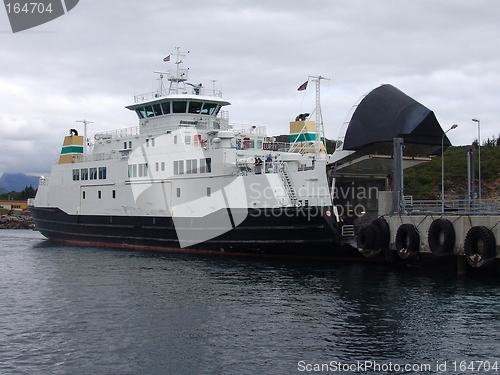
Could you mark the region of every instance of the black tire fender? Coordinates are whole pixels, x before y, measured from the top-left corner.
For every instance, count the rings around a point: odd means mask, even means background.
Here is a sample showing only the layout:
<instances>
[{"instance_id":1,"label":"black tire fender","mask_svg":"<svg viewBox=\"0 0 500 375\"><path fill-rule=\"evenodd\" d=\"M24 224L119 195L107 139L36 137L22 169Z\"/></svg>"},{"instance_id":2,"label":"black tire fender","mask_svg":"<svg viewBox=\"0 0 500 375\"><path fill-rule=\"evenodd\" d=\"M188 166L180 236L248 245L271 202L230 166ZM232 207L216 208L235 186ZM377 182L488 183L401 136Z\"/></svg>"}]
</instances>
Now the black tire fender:
<instances>
[{"instance_id":1,"label":"black tire fender","mask_svg":"<svg viewBox=\"0 0 500 375\"><path fill-rule=\"evenodd\" d=\"M474 268L478 268L486 266L492 263L496 255L496 240L491 230L484 226L473 226L467 233L464 244L465 251L468 263Z\"/></svg>"},{"instance_id":2,"label":"black tire fender","mask_svg":"<svg viewBox=\"0 0 500 375\"><path fill-rule=\"evenodd\" d=\"M383 218L378 218L372 222L372 225L377 226L380 232L380 246L382 249L386 249L389 247L390 239L390 229L389 225L385 219Z\"/></svg>"},{"instance_id":3,"label":"black tire fender","mask_svg":"<svg viewBox=\"0 0 500 375\"><path fill-rule=\"evenodd\" d=\"M373 245L374 245L375 235L374 231L372 226L365 226L360 229L358 235L357 241L357 245L358 249L363 250L368 249L372 249Z\"/></svg>"},{"instance_id":4,"label":"black tire fender","mask_svg":"<svg viewBox=\"0 0 500 375\"><path fill-rule=\"evenodd\" d=\"M428 232L428 241L429 247L433 254L437 256L441 256L449 254L453 252L455 246L456 238L455 230L452 223L449 220L440 218L433 221L430 226Z\"/></svg>"},{"instance_id":5,"label":"black tire fender","mask_svg":"<svg viewBox=\"0 0 500 375\"><path fill-rule=\"evenodd\" d=\"M395 242L396 242L396 249L398 254L402 259L406 259L415 256L419 252L420 246L420 237L416 229L413 224L402 224L397 230Z\"/></svg>"},{"instance_id":6,"label":"black tire fender","mask_svg":"<svg viewBox=\"0 0 500 375\"><path fill-rule=\"evenodd\" d=\"M381 245L381 234L379 228L376 226L371 224L371 225L361 228L358 235L357 244L358 249L363 250L372 250L376 251L380 249Z\"/></svg>"}]
</instances>

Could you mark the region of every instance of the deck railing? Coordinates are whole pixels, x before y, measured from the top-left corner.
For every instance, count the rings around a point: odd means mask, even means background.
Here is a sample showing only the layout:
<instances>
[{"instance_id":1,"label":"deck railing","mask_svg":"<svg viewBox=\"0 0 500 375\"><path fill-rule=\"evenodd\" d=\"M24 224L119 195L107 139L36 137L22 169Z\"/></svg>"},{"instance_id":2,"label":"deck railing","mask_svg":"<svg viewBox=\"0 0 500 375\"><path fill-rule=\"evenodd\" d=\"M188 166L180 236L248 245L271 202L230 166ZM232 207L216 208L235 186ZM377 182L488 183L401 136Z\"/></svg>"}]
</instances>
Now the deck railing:
<instances>
[{"instance_id":1,"label":"deck railing","mask_svg":"<svg viewBox=\"0 0 500 375\"><path fill-rule=\"evenodd\" d=\"M433 213L451 215L477 214L486 215L496 215L500 214L500 199L474 199L470 200L466 199L446 199L444 202L444 213L443 210L443 202L440 200L407 200L405 197L405 209L408 214L412 214Z\"/></svg>"}]
</instances>

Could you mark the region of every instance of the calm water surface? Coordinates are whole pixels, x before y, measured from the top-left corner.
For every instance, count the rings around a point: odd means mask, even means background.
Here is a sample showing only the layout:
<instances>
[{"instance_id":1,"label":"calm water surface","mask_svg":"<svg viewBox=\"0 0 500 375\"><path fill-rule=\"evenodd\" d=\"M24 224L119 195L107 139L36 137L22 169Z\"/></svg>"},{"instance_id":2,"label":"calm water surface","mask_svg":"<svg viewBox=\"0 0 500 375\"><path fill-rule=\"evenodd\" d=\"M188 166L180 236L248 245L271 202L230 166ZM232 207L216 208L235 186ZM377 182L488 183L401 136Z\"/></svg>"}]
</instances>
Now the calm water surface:
<instances>
[{"instance_id":1,"label":"calm water surface","mask_svg":"<svg viewBox=\"0 0 500 375\"><path fill-rule=\"evenodd\" d=\"M0 374L328 374L345 373L381 374L405 373L412 374L439 373L437 365L448 374L500 373L500 282L494 279L483 280L425 273L417 269L404 269L368 264L322 264L157 254L85 247L54 246L48 243L36 232L20 230L0 230ZM381 368L353 367L358 361L367 361ZM470 361L489 361L491 371L478 370L479 362ZM460 360L470 368L460 370ZM429 363L430 368L416 368Z\"/></svg>"}]
</instances>

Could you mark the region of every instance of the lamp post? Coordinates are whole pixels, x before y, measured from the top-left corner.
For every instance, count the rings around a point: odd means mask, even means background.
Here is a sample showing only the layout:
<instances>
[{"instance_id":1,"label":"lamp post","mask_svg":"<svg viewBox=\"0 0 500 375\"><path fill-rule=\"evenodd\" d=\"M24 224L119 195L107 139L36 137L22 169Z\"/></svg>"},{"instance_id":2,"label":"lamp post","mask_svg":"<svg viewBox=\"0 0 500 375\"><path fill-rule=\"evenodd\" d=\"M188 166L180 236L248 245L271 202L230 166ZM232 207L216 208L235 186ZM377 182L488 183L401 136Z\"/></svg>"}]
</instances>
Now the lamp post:
<instances>
[{"instance_id":1,"label":"lamp post","mask_svg":"<svg viewBox=\"0 0 500 375\"><path fill-rule=\"evenodd\" d=\"M478 179L479 189L478 187L479 204L481 205L481 156L481 151L480 153L481 148L481 144L480 127L480 120L476 118L471 119L473 122L477 122L478 126Z\"/></svg>"},{"instance_id":2,"label":"lamp post","mask_svg":"<svg viewBox=\"0 0 500 375\"><path fill-rule=\"evenodd\" d=\"M454 129L458 127L458 125L457 124L453 124L448 130L443 133L442 138L442 149L441 147L442 153L441 157L442 159L442 181L441 179L442 187L441 198L442 208L442 212L444 215L444 198L445 194L444 181L444 138L447 132Z\"/></svg>"}]
</instances>

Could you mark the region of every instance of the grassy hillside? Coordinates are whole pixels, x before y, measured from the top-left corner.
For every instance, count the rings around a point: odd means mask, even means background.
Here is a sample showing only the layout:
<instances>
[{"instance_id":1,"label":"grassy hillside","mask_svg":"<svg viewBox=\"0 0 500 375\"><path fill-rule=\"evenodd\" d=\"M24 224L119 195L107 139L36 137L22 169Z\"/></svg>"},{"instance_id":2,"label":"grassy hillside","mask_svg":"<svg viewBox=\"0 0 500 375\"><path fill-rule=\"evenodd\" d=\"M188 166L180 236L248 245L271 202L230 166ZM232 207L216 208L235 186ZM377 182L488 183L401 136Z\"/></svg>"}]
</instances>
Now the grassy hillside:
<instances>
[{"instance_id":1,"label":"grassy hillside","mask_svg":"<svg viewBox=\"0 0 500 375\"><path fill-rule=\"evenodd\" d=\"M431 162L423 164L404 170L404 179L405 195L411 195L416 199L439 199L441 192L441 164L442 158L439 156L434 158ZM466 146L450 147L444 152L445 182L446 196L451 198L467 194L467 155ZM482 198L500 197L500 147L490 146L483 146L481 149L481 162ZM474 154L475 160L475 177L477 186L478 164L477 147Z\"/></svg>"}]
</instances>

